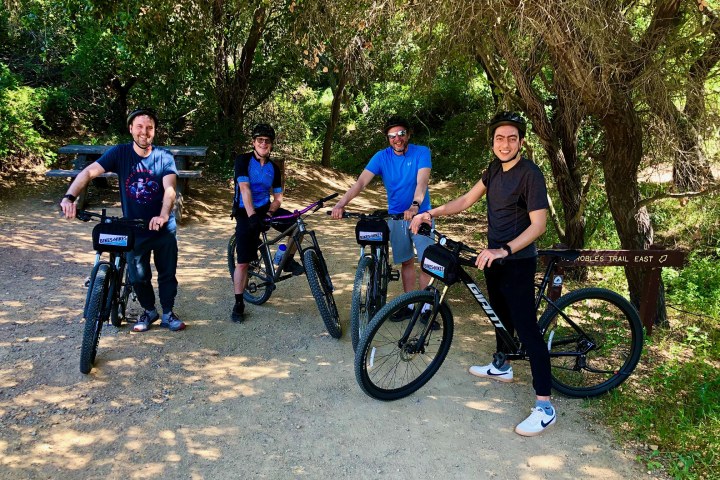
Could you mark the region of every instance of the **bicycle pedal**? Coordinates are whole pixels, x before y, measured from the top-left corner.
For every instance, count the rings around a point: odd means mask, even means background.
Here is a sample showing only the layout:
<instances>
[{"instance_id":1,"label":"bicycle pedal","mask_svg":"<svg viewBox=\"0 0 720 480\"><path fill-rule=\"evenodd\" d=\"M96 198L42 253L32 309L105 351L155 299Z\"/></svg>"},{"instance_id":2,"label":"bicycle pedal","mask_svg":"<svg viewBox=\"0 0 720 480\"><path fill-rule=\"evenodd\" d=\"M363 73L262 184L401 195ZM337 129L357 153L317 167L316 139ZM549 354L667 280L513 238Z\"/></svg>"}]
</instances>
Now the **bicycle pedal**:
<instances>
[{"instance_id":1,"label":"bicycle pedal","mask_svg":"<svg viewBox=\"0 0 720 480\"><path fill-rule=\"evenodd\" d=\"M392 270L390 271L390 275L389 277L391 281L398 281L400 278L400 271L398 270Z\"/></svg>"},{"instance_id":2,"label":"bicycle pedal","mask_svg":"<svg viewBox=\"0 0 720 480\"><path fill-rule=\"evenodd\" d=\"M89 275L88 277L86 277L83 283L83 287L85 288L89 288L91 279Z\"/></svg>"}]
</instances>

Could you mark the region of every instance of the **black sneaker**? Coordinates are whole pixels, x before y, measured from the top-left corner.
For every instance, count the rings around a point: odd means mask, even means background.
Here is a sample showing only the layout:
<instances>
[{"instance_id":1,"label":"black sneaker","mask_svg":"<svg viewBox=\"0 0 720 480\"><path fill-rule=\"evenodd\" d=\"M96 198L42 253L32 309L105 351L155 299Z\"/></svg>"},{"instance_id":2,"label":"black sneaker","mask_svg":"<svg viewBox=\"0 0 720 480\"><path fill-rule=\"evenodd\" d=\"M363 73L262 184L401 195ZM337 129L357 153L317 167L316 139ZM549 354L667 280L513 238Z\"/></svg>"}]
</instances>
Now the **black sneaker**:
<instances>
[{"instance_id":1,"label":"black sneaker","mask_svg":"<svg viewBox=\"0 0 720 480\"><path fill-rule=\"evenodd\" d=\"M405 307L403 310L399 310L394 313L393 314L390 319L391 321L396 322L400 322L404 320L412 317L413 311L414 310L409 307Z\"/></svg>"},{"instance_id":2,"label":"black sneaker","mask_svg":"<svg viewBox=\"0 0 720 480\"><path fill-rule=\"evenodd\" d=\"M233 308L231 316L231 320L235 323L239 323L243 321L244 321L244 303L236 303Z\"/></svg>"},{"instance_id":3,"label":"black sneaker","mask_svg":"<svg viewBox=\"0 0 720 480\"><path fill-rule=\"evenodd\" d=\"M300 263L293 259L292 259L286 263L286 264L283 268L283 272L288 273L292 273L292 275L297 276L301 275L305 273L305 269Z\"/></svg>"},{"instance_id":4,"label":"black sneaker","mask_svg":"<svg viewBox=\"0 0 720 480\"><path fill-rule=\"evenodd\" d=\"M419 318L420 322L424 325L426 325L430 317L432 312L431 310L427 310L427 311L421 313L420 317ZM435 331L440 329L440 325L438 321L434 319L431 326L431 330Z\"/></svg>"}]
</instances>

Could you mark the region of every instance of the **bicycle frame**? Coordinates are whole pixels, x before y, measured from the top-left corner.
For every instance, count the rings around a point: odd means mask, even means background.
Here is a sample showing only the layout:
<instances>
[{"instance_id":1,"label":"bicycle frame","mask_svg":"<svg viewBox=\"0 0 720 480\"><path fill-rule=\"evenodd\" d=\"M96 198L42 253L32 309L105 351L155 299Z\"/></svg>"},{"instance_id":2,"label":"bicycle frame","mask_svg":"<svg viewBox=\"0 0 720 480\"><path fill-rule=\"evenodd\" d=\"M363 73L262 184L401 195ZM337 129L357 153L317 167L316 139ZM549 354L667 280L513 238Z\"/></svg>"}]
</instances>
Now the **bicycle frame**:
<instances>
[{"instance_id":1,"label":"bicycle frame","mask_svg":"<svg viewBox=\"0 0 720 480\"><path fill-rule=\"evenodd\" d=\"M461 262L458 271L459 282L463 283L491 322L502 341L509 347L512 353L500 353L505 359L510 360L526 359L527 355L519 341L510 334L500 318L493 309L489 301L471 276L463 267L477 268L473 260L459 256L460 245L451 250L453 251ZM547 305L546 309L553 308L577 331L581 332L577 325L558 308L554 300L549 297L546 293L556 265L561 258L571 259L577 257L577 252L572 251L559 253L548 250L540 250L539 255L548 257L548 262L540 282L536 285L537 291L535 299L535 307L537 313L543 300ZM440 306L445 300L449 285L444 285L441 291L435 287L436 279L432 277L426 290L432 290L435 294L430 319L417 340L416 348L421 349L436 317ZM407 341L418 318L418 312L415 312L402 339L403 342ZM550 356L576 356L579 352L555 352ZM588 345L585 352L591 350L594 345Z\"/></svg>"}]
</instances>

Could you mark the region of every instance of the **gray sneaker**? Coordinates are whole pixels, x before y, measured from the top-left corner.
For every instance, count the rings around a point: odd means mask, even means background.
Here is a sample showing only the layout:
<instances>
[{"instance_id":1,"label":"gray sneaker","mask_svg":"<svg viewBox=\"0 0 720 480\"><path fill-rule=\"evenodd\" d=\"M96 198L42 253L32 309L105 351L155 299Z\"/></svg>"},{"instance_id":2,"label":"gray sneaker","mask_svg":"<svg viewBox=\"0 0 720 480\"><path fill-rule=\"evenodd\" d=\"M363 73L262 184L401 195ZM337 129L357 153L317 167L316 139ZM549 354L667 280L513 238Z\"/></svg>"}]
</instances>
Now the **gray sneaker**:
<instances>
[{"instance_id":1,"label":"gray sneaker","mask_svg":"<svg viewBox=\"0 0 720 480\"><path fill-rule=\"evenodd\" d=\"M133 326L132 330L135 332L143 332L147 331L152 323L156 322L159 318L159 315L156 310L152 317L149 312L144 310L142 314L139 317L136 324Z\"/></svg>"},{"instance_id":2,"label":"gray sneaker","mask_svg":"<svg viewBox=\"0 0 720 480\"><path fill-rule=\"evenodd\" d=\"M186 325L172 312L171 312L167 321L163 319L160 324L160 328L167 328L172 331L177 331L185 329Z\"/></svg>"}]
</instances>

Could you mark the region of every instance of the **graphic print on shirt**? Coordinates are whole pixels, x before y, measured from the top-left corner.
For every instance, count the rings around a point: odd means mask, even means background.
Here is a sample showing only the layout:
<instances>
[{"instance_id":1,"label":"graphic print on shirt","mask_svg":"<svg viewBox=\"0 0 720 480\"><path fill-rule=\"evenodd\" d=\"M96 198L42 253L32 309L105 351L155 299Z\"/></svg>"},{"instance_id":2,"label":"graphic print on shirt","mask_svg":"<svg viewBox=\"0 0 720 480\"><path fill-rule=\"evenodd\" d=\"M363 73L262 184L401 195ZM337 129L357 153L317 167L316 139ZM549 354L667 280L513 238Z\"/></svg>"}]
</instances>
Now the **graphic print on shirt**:
<instances>
[{"instance_id":1,"label":"graphic print on shirt","mask_svg":"<svg viewBox=\"0 0 720 480\"><path fill-rule=\"evenodd\" d=\"M147 169L140 169L130 173L125 183L125 187L127 198L133 200L139 204L148 204L157 200L160 195L160 186L158 182L154 180L154 176L152 171Z\"/></svg>"}]
</instances>

